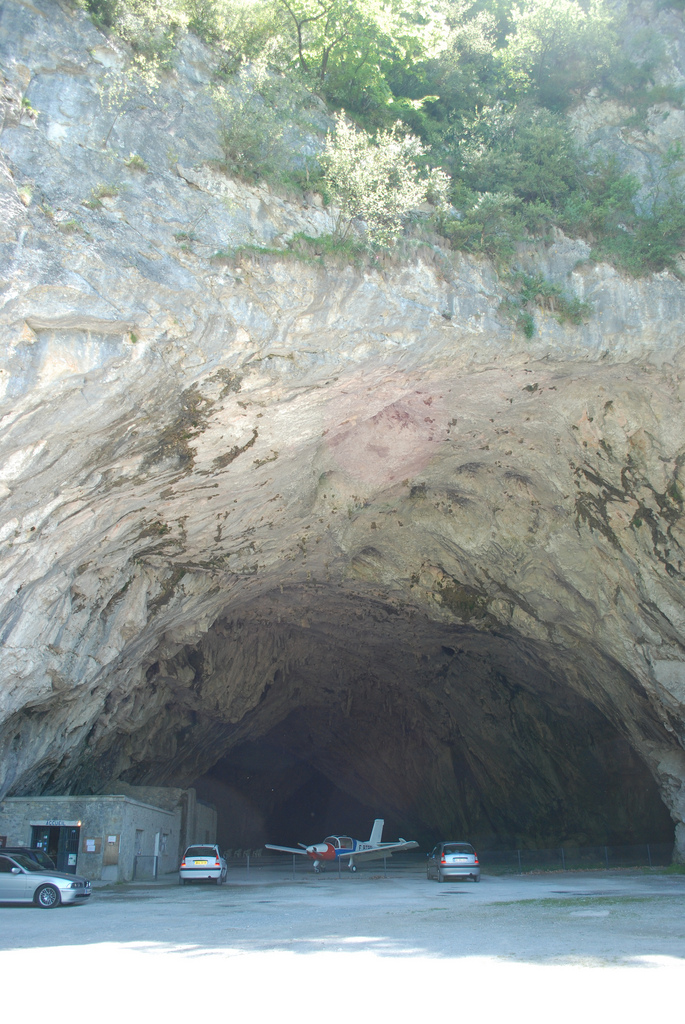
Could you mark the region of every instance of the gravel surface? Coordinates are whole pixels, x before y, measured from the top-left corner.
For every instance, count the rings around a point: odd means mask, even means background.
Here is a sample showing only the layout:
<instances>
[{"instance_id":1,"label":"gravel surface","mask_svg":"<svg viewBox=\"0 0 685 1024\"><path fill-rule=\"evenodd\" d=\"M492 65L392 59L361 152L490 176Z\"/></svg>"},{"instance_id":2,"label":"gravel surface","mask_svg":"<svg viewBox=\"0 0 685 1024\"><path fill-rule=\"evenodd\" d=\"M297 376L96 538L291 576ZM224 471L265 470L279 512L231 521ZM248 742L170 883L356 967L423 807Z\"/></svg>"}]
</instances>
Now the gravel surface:
<instances>
[{"instance_id":1,"label":"gravel surface","mask_svg":"<svg viewBox=\"0 0 685 1024\"><path fill-rule=\"evenodd\" d=\"M576 1021L581 1013L596 1019L620 1012L622 1021L643 1020L680 1006L685 980L685 877L631 872L562 873L507 877L484 876L480 884L459 881L438 886L415 869L385 878L371 873L289 877L286 871L253 872L249 881L237 870L226 887L180 886L166 882L97 888L89 905L46 912L30 907L0 907L0 970L3 1010L24 1015L37 983L43 994L71 991L78 1001L78 1016L88 1020L88 1006L107 1018L112 1014L162 1013L165 1021L184 1021L237 1012L254 1020L301 1020L305 1014L326 1020L345 1014L422 1018L435 1011L474 1015L479 1019ZM74 1002L66 1001L54 1020L73 1020Z\"/></svg>"}]
</instances>

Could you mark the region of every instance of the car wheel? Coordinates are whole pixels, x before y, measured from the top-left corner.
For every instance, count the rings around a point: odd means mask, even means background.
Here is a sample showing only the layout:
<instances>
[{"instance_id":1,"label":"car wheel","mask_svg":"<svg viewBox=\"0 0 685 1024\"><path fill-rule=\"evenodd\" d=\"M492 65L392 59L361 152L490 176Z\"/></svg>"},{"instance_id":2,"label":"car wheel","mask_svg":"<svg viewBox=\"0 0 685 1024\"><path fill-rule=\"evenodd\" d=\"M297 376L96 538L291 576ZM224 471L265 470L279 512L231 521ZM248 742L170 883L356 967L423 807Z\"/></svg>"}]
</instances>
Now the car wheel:
<instances>
[{"instance_id":1,"label":"car wheel","mask_svg":"<svg viewBox=\"0 0 685 1024\"><path fill-rule=\"evenodd\" d=\"M182 879L182 883L184 886L188 884L188 879Z\"/></svg>"},{"instance_id":2,"label":"car wheel","mask_svg":"<svg viewBox=\"0 0 685 1024\"><path fill-rule=\"evenodd\" d=\"M438 872L437 876L437 880L439 883L443 883L447 880L446 879L442 874L441 872Z\"/></svg>"},{"instance_id":3,"label":"car wheel","mask_svg":"<svg viewBox=\"0 0 685 1024\"><path fill-rule=\"evenodd\" d=\"M59 889L53 885L46 884L39 887L34 895L34 902L40 907L44 909L51 909L60 905L61 899Z\"/></svg>"},{"instance_id":4,"label":"car wheel","mask_svg":"<svg viewBox=\"0 0 685 1024\"><path fill-rule=\"evenodd\" d=\"M478 876L473 876L473 881L477 883L480 882L480 875L476 875Z\"/></svg>"},{"instance_id":5,"label":"car wheel","mask_svg":"<svg viewBox=\"0 0 685 1024\"><path fill-rule=\"evenodd\" d=\"M222 880L221 876L220 876L215 879L215 883L217 887L221 885L222 884Z\"/></svg>"}]
</instances>

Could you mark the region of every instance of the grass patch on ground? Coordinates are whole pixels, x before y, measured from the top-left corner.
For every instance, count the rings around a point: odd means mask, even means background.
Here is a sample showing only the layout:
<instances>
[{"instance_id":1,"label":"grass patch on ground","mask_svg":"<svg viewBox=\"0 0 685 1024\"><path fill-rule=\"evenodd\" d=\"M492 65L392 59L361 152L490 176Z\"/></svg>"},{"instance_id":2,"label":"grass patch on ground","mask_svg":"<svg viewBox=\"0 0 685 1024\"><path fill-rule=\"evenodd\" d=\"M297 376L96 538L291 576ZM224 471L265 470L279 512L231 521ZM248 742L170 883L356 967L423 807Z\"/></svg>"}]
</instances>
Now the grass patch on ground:
<instances>
[{"instance_id":1,"label":"grass patch on ground","mask_svg":"<svg viewBox=\"0 0 685 1024\"><path fill-rule=\"evenodd\" d=\"M489 908L520 906L525 903L526 908L534 907L556 909L588 909L599 904L601 909L612 907L624 907L634 905L642 905L651 903L656 899L682 903L685 897L669 893L656 893L648 895L606 895L597 893L597 895L587 895L581 896L571 895L567 897L555 896L547 898L536 897L529 899L524 898L516 900L499 901L489 904Z\"/></svg>"}]
</instances>

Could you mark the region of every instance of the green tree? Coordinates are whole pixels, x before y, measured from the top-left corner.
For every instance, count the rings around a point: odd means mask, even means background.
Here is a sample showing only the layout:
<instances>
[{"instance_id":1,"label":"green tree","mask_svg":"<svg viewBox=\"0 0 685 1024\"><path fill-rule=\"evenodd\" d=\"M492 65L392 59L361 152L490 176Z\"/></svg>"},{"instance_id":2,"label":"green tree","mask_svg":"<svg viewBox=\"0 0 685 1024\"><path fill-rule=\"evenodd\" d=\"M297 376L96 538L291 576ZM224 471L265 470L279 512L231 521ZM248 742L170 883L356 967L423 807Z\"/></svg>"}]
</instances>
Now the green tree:
<instances>
[{"instance_id":1,"label":"green tree","mask_svg":"<svg viewBox=\"0 0 685 1024\"><path fill-rule=\"evenodd\" d=\"M247 81L237 75L231 90L219 85L214 91L214 99L222 124L220 139L224 157L224 168L227 173L251 180L271 177L283 160L283 138L285 127L284 119L271 103L265 101L264 92L269 83L268 71L261 63L250 68L252 72Z\"/></svg>"},{"instance_id":2,"label":"green tree","mask_svg":"<svg viewBox=\"0 0 685 1024\"><path fill-rule=\"evenodd\" d=\"M605 0L591 0L586 7L575 0L529 0L525 5L512 9L513 30L507 38L507 46L501 51L502 63L520 89L533 92L544 105L563 110L580 93L597 84L603 72L609 69L617 53L617 43L612 12Z\"/></svg>"},{"instance_id":3,"label":"green tree","mask_svg":"<svg viewBox=\"0 0 685 1024\"><path fill-rule=\"evenodd\" d=\"M427 114L439 124L459 122L462 117L472 118L474 112L496 101L500 92L501 68L496 56L496 21L488 12L481 12L473 15L468 11L463 20L453 25L441 51L427 62L416 64L409 72L408 78L412 77L418 83L418 75L423 71L419 96L428 96L423 105ZM397 86L412 89L413 82L397 82ZM422 133L428 136L431 128L427 125ZM430 140L437 144L437 135Z\"/></svg>"},{"instance_id":4,"label":"green tree","mask_svg":"<svg viewBox=\"0 0 685 1024\"><path fill-rule=\"evenodd\" d=\"M616 204L617 212L624 213L619 224L615 211L602 232L594 240L593 258L607 260L635 275L668 269L680 275L677 258L685 248L685 166L683 149L680 143L674 143L655 165L649 189L640 197L638 181L628 175L623 178L625 188L631 187L635 202Z\"/></svg>"},{"instance_id":5,"label":"green tree","mask_svg":"<svg viewBox=\"0 0 685 1024\"><path fill-rule=\"evenodd\" d=\"M466 189L459 189L457 199L459 211L456 217L448 210L443 214L440 224L442 234L451 241L454 248L473 253L483 253L489 256L499 265L506 265L515 250L515 243L526 236L526 226L521 201L509 193L474 193Z\"/></svg>"},{"instance_id":6,"label":"green tree","mask_svg":"<svg viewBox=\"0 0 685 1024\"><path fill-rule=\"evenodd\" d=\"M506 193L526 203L539 202L547 204L550 211L561 208L569 195L578 187L580 172L580 155L565 120L552 112L526 104L512 107L501 104L486 108L466 122L457 137L455 146L448 154L450 170L470 188L477 192Z\"/></svg>"},{"instance_id":7,"label":"green tree","mask_svg":"<svg viewBox=\"0 0 685 1024\"><path fill-rule=\"evenodd\" d=\"M312 130L312 112L308 105L312 95L297 77L274 72L264 60L255 60L231 77L230 83L217 84L213 89L214 100L221 124L220 140L224 155L224 168L228 174L251 180L262 178L292 183L308 179L309 170L319 173L316 155L303 153L299 140L310 138Z\"/></svg>"},{"instance_id":8,"label":"green tree","mask_svg":"<svg viewBox=\"0 0 685 1024\"><path fill-rule=\"evenodd\" d=\"M243 63L269 56L277 46L280 29L279 19L272 0L181 0L188 19L188 28L207 43L219 43L232 59L224 64L224 68L235 69Z\"/></svg>"},{"instance_id":9,"label":"green tree","mask_svg":"<svg viewBox=\"0 0 685 1024\"><path fill-rule=\"evenodd\" d=\"M326 184L339 211L337 233L345 239L355 221L363 225L367 239L372 243L390 244L398 237L405 216L429 198L438 203L444 200L448 184L447 176L441 170L425 170L421 166L427 151L416 137L404 134L400 122L388 130L378 132L375 138L350 124L342 113L337 116L335 133L329 133L322 161Z\"/></svg>"},{"instance_id":10,"label":"green tree","mask_svg":"<svg viewBox=\"0 0 685 1024\"><path fill-rule=\"evenodd\" d=\"M283 13L283 29L291 34L293 41L293 61L335 105L345 104L359 113L385 103L392 97L385 75L390 67L410 66L438 46L443 22L438 2L423 3L418 0L273 0Z\"/></svg>"}]
</instances>

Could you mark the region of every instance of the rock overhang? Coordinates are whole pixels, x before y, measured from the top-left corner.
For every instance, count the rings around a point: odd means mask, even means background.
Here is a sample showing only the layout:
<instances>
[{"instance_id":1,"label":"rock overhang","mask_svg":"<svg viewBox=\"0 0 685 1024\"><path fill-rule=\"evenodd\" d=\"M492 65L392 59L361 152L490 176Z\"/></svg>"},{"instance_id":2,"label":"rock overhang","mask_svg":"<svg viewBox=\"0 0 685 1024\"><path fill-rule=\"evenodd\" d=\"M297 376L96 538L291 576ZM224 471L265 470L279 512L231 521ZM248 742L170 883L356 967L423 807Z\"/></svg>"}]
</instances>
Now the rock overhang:
<instances>
[{"instance_id":1,"label":"rock overhang","mask_svg":"<svg viewBox=\"0 0 685 1024\"><path fill-rule=\"evenodd\" d=\"M11 790L73 785L98 789L115 777L134 782L187 784L245 745L272 741L284 721L309 722L319 738L304 760L348 789L362 787L370 800L381 800L367 754L366 779L350 764L343 780L344 747L324 758L338 728L358 757L363 749L406 754L402 721L413 718L417 748L438 746L441 775L452 754L478 760L476 734L486 748L483 691L520 692L536 706L516 729L534 736L540 721L552 716L578 758L577 718L585 723L586 747L623 749L619 763L632 778L634 750L648 765L677 743L678 706L660 698L651 659L675 664L675 628L666 629L652 595L665 602L677 596L669 537L677 526L678 460L665 460L651 430L639 434L640 463L629 433L651 388L651 369L547 367L522 366L472 374L462 368L409 380L390 366L370 366L366 389L359 368L318 387L259 391L250 374L212 371L199 385L176 394L166 423L123 410L118 387L116 409L93 408L93 434L63 408L71 442L56 443L54 421L49 454L39 444L16 466L34 465L21 484L8 481L35 508L7 540L18 589L14 605L30 611L14 630L43 653L30 702L23 686L6 695L11 715L5 735L15 730L23 754L7 777ZM386 773L386 802L428 830L437 828L435 806L455 809L459 801L429 759L410 776L422 780L423 797L398 789L401 765ZM418 674L405 666L462 649L468 639L469 659L487 669L437 667ZM59 452L89 486L65 494L61 484L40 508L51 474L63 475ZM534 775L521 767L513 750L500 740L496 774ZM321 680L333 660L332 682L320 685L300 667L313 658ZM385 726L371 696L378 691L394 710ZM521 798L499 793L494 804L520 808ZM227 631L238 638L216 654L216 639ZM637 654L633 634L637 628L652 644ZM462 723L456 732L435 724L450 716ZM527 826L551 842L552 825ZM494 831L514 835L513 822L502 820ZM342 710L350 700L357 736ZM490 711L497 737L505 725ZM434 715L415 710L428 700ZM4 653L14 654L10 631ZM560 710L568 699L576 712Z\"/></svg>"}]
</instances>

